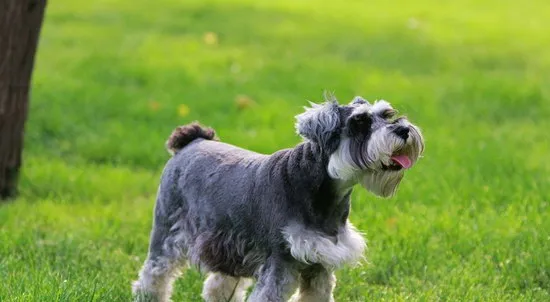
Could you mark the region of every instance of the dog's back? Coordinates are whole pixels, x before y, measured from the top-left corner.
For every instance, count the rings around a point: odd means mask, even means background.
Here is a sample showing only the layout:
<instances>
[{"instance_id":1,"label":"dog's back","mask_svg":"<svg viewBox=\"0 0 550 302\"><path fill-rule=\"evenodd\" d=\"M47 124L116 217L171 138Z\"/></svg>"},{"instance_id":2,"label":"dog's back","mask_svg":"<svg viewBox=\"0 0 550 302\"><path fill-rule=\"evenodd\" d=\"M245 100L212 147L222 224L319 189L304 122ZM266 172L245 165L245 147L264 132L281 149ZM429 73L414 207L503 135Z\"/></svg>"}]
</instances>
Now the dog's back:
<instances>
[{"instance_id":1,"label":"dog's back","mask_svg":"<svg viewBox=\"0 0 550 302\"><path fill-rule=\"evenodd\" d=\"M162 176L156 208L156 220L169 226L166 231L163 248L171 247L175 253L182 252L193 264L216 271L223 271L230 274L251 276L265 256L257 245L268 243L250 239L260 237L254 234L265 230L249 227L255 225L252 221L270 213L263 213L265 209L255 199L258 194L253 179L264 175L262 167L269 156L217 141L214 130L202 126L196 123L176 127L167 141L166 147L173 156L167 163Z\"/></svg>"}]
</instances>

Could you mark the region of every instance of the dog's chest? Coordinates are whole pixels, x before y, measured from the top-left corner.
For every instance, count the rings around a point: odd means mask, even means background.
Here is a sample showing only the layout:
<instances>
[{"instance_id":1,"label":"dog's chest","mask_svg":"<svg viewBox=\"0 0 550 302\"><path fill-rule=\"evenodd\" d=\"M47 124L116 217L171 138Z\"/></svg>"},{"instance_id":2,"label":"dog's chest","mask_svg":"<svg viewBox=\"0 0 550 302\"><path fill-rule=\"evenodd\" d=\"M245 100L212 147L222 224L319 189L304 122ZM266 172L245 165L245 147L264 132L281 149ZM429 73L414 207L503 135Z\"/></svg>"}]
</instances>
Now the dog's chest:
<instances>
[{"instance_id":1,"label":"dog's chest","mask_svg":"<svg viewBox=\"0 0 550 302\"><path fill-rule=\"evenodd\" d=\"M296 224L285 227L283 231L284 236L289 245L292 256L297 260L304 263L311 264L317 263L326 267L335 268L339 267L347 263L353 263L357 262L363 257L363 253L366 246L364 239L348 221L339 231L336 236L328 236L325 234L311 229L307 229L302 225Z\"/></svg>"}]
</instances>

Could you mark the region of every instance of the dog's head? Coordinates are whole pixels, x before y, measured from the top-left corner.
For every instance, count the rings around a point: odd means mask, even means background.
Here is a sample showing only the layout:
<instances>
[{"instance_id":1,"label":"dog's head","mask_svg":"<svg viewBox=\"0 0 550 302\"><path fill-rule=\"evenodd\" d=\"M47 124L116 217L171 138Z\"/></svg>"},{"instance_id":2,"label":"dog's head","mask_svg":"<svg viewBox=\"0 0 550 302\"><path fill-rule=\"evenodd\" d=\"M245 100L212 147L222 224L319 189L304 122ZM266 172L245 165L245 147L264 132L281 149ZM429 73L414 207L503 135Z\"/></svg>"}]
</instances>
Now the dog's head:
<instances>
[{"instance_id":1,"label":"dog's head","mask_svg":"<svg viewBox=\"0 0 550 302\"><path fill-rule=\"evenodd\" d=\"M297 117L296 127L298 134L319 146L321 151L329 156L327 171L332 178L340 180L344 183L351 185L359 183L368 190L379 196L388 197L394 194L406 170L415 164L424 150L424 141L419 128L409 122L407 118L398 115L388 102L381 100L372 104L360 97L356 97L349 105L339 105L333 97L322 104L311 103L311 107Z\"/></svg>"}]
</instances>

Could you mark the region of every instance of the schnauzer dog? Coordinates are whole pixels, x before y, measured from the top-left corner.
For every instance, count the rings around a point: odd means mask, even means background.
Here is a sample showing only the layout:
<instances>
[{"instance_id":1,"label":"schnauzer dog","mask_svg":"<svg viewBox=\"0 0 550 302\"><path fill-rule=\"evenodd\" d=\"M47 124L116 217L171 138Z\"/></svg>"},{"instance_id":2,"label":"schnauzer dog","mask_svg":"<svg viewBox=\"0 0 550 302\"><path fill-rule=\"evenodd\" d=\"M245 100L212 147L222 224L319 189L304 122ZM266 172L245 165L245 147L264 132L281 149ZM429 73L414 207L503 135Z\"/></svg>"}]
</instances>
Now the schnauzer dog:
<instances>
[{"instance_id":1,"label":"schnauzer dog","mask_svg":"<svg viewBox=\"0 0 550 302\"><path fill-rule=\"evenodd\" d=\"M194 123L176 128L167 141L167 148L173 155L164 168L157 196L148 255L137 281L133 285L133 293L136 301L169 301L173 283L180 269L190 263L208 274L201 296L207 301L244 301L247 287L255 280L255 286L247 300L256 302L277 301L334 301L332 293L335 285L334 270L347 263L358 263L362 258L366 245L364 239L348 220L352 188L357 183L378 196L388 197L394 194L406 170L416 163L425 148L420 130L405 118L396 116L396 112L387 101L378 101L372 104L357 96L350 104L340 106L333 97L322 104L313 104L297 117L296 130L305 140L293 148L281 150L270 155L260 154L217 141L213 130Z\"/></svg>"}]
</instances>

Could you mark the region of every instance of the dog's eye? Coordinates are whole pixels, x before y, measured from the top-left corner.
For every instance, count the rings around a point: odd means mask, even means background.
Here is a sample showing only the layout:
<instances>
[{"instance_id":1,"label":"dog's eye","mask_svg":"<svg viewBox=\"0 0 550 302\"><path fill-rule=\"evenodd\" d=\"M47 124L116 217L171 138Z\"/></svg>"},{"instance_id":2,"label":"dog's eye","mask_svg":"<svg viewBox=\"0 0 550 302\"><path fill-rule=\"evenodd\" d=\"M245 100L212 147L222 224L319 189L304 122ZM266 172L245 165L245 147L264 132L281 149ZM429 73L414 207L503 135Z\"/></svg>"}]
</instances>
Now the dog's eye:
<instances>
[{"instance_id":1,"label":"dog's eye","mask_svg":"<svg viewBox=\"0 0 550 302\"><path fill-rule=\"evenodd\" d=\"M365 117L358 115L359 116L354 116L353 119L354 123L358 125L360 125L364 124L365 120L364 121Z\"/></svg>"},{"instance_id":2,"label":"dog's eye","mask_svg":"<svg viewBox=\"0 0 550 302\"><path fill-rule=\"evenodd\" d=\"M397 113L397 111L393 109L386 109L388 110L384 110L380 115L382 118L386 119L390 119L394 117Z\"/></svg>"},{"instance_id":3,"label":"dog's eye","mask_svg":"<svg viewBox=\"0 0 550 302\"><path fill-rule=\"evenodd\" d=\"M371 123L371 119L369 115L367 114L361 114L353 117L352 118L355 124L359 126L370 125Z\"/></svg>"},{"instance_id":4,"label":"dog's eye","mask_svg":"<svg viewBox=\"0 0 550 302\"><path fill-rule=\"evenodd\" d=\"M349 132L351 135L355 135L369 130L372 124L372 120L369 114L368 113L364 113L362 114L355 115L349 118L348 125Z\"/></svg>"}]
</instances>

